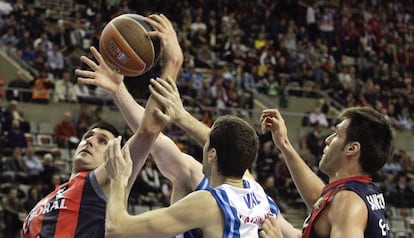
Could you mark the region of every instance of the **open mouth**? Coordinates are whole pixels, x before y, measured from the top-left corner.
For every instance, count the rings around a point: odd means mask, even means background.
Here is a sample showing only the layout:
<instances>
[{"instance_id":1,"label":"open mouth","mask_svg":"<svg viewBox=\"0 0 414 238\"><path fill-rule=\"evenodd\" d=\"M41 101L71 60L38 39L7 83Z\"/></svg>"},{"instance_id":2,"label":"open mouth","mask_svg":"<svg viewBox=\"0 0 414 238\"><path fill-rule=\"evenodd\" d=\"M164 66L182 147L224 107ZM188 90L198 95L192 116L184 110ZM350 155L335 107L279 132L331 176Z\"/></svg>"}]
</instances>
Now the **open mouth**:
<instances>
[{"instance_id":1,"label":"open mouth","mask_svg":"<svg viewBox=\"0 0 414 238\"><path fill-rule=\"evenodd\" d=\"M86 149L81 150L79 153L86 153L90 155L92 155L90 151Z\"/></svg>"}]
</instances>

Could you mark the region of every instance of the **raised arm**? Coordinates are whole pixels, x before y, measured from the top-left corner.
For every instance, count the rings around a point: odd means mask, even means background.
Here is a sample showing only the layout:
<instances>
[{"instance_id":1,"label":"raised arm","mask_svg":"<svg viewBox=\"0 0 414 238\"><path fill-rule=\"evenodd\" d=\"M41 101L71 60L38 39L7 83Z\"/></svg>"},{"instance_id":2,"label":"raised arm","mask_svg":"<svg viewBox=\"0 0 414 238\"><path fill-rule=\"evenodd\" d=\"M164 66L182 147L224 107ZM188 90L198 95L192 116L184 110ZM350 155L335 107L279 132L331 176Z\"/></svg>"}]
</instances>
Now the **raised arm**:
<instances>
[{"instance_id":1,"label":"raised arm","mask_svg":"<svg viewBox=\"0 0 414 238\"><path fill-rule=\"evenodd\" d=\"M123 76L115 72L105 64L101 55L94 47L91 47L91 51L98 64L85 56L81 56L81 60L89 66L92 70L82 70L78 69L74 72L79 76L78 81L80 83L88 84L104 88L111 92L123 117L131 129L136 132L143 118L145 109L135 101L123 82ZM173 183L174 187L173 200L174 201L190 191L194 190L203 176L201 169L201 164L188 155L182 153L174 142L169 138L162 134L157 139L151 149L151 153L160 172ZM177 75L183 60L183 56L181 50L178 45L178 41L175 35L170 35L168 44L164 42L164 65L163 76L168 75L174 79ZM134 171L135 175L131 177L131 182L135 178L146 160L133 160L136 165Z\"/></svg>"},{"instance_id":2,"label":"raised arm","mask_svg":"<svg viewBox=\"0 0 414 238\"><path fill-rule=\"evenodd\" d=\"M272 138L275 144L281 151L285 160L296 187L301 195L302 199L310 209L319 197L324 184L320 178L313 172L296 151L288 138L287 129L285 122L279 111L276 109L268 109L263 111L260 119L263 133L267 130L270 130L272 134Z\"/></svg>"},{"instance_id":3,"label":"raised arm","mask_svg":"<svg viewBox=\"0 0 414 238\"><path fill-rule=\"evenodd\" d=\"M149 150L163 127L164 122L154 116L153 109L159 107L158 103L150 97L147 102L146 110L139 106L128 91L123 82L123 76L112 71L105 63L102 57L95 48L90 48L97 62L97 63L82 55L81 60L87 64L93 71L81 70L75 70L76 74L80 76L79 82L96 85L104 88L112 92L120 110L127 123L135 132L128 142L131 154L134 154L133 172L128 186L131 187L137 175L144 164ZM157 30L147 33L151 37L159 37L163 48L163 56L165 63L162 72L161 77L173 77L174 81L179 71L183 60L182 53L175 32L171 23L164 15L152 15L145 20ZM104 183L106 176L105 169L98 168L95 172L98 181Z\"/></svg>"},{"instance_id":4,"label":"raised arm","mask_svg":"<svg viewBox=\"0 0 414 238\"><path fill-rule=\"evenodd\" d=\"M171 206L167 208L158 209L135 216L128 214L126 202L128 196L127 183L130 176L132 163L128 150L121 151L118 138L109 142L107 152L105 156L107 160L108 174L111 179L110 186L111 193L109 194L106 212L106 237L170 237L195 228L203 228L211 225L213 229L217 230L217 222L211 222L211 220L216 221L222 221L216 217L220 216L221 212L216 202L208 191L199 191L190 195ZM195 211L189 217L189 210ZM204 208L209 206L209 210Z\"/></svg>"}]
</instances>

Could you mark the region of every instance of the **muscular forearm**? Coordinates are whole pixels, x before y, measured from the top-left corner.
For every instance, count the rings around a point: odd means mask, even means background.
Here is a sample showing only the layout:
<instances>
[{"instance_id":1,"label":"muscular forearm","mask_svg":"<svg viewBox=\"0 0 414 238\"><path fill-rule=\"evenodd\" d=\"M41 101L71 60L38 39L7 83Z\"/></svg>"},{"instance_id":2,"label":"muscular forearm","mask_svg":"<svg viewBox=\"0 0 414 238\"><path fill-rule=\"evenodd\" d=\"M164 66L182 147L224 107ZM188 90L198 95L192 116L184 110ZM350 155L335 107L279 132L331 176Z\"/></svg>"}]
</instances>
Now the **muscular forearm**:
<instances>
[{"instance_id":1,"label":"muscular forearm","mask_svg":"<svg viewBox=\"0 0 414 238\"><path fill-rule=\"evenodd\" d=\"M143 114L141 124L138 119L139 116L135 116L134 120L139 129L135 133L135 135L131 138L130 145L130 151L134 161L133 166L133 172L130 179L128 188L130 188L135 180L138 173L142 167L148 155L153 144L160 133L165 124L165 122L160 119L155 115L154 110L157 108L161 108L161 106L157 100L153 99L153 96L150 96L147 102L145 109ZM170 61L164 66L162 77L170 77L175 80L181 64L177 65L174 61ZM135 110L141 110L139 104Z\"/></svg>"},{"instance_id":2,"label":"muscular forearm","mask_svg":"<svg viewBox=\"0 0 414 238\"><path fill-rule=\"evenodd\" d=\"M106 231L107 237L123 237L118 235L122 232L122 223L128 215L127 209L126 204L127 206L127 191L125 188L125 182L123 178L116 178L110 181L110 191L106 211Z\"/></svg>"},{"instance_id":3,"label":"muscular forearm","mask_svg":"<svg viewBox=\"0 0 414 238\"><path fill-rule=\"evenodd\" d=\"M124 119L132 131L135 132L138 130L140 124L143 117L144 111L145 110L142 106L138 104L131 94L129 92L125 84L122 82L117 89L113 93L113 97L118 106L119 109ZM179 58L170 60L165 64L161 78L170 77L174 79L176 78L179 72L182 62Z\"/></svg>"},{"instance_id":4,"label":"muscular forearm","mask_svg":"<svg viewBox=\"0 0 414 238\"><path fill-rule=\"evenodd\" d=\"M142 106L138 104L129 92L124 83L121 83L117 90L113 93L113 96L124 119L128 125L130 129L135 133L138 129L143 116L144 110Z\"/></svg>"},{"instance_id":5,"label":"muscular forearm","mask_svg":"<svg viewBox=\"0 0 414 238\"><path fill-rule=\"evenodd\" d=\"M320 195L324 184L309 167L299 155L293 147L289 141L285 141L282 146L279 147L285 159L286 163L296 187L301 195L304 201L308 207L312 207L313 205Z\"/></svg>"},{"instance_id":6,"label":"muscular forearm","mask_svg":"<svg viewBox=\"0 0 414 238\"><path fill-rule=\"evenodd\" d=\"M176 123L179 127L186 131L193 139L195 139L200 146L204 146L205 142L207 141L210 129L210 128L186 111L185 112L184 111L180 117L181 118L177 118Z\"/></svg>"}]
</instances>

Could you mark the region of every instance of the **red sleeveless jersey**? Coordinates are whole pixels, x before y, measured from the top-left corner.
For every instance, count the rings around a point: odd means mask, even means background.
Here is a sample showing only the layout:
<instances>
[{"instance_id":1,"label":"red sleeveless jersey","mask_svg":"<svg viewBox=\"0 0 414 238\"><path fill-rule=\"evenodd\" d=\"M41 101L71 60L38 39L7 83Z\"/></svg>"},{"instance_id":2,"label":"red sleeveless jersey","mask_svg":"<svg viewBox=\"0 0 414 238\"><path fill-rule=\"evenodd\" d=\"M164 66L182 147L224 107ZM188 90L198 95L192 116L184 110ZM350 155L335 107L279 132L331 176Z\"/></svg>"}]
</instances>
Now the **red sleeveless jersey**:
<instances>
[{"instance_id":1,"label":"red sleeveless jersey","mask_svg":"<svg viewBox=\"0 0 414 238\"><path fill-rule=\"evenodd\" d=\"M105 231L105 221L106 197L97 182L93 172L80 172L74 178L63 184L56 187L56 189L40 201L35 206L25 219L22 232L23 238L54 237L58 238L75 237L104 237Z\"/></svg>"}]
</instances>

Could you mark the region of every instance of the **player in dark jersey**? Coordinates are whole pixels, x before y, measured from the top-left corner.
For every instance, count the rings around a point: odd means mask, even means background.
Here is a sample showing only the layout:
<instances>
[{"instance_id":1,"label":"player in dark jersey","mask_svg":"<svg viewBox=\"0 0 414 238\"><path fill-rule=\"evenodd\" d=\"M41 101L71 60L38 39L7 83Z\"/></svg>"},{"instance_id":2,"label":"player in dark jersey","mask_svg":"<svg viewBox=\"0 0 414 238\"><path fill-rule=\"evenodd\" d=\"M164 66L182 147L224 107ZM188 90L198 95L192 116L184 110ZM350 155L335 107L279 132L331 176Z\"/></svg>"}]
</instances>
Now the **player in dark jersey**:
<instances>
[{"instance_id":1,"label":"player in dark jersey","mask_svg":"<svg viewBox=\"0 0 414 238\"><path fill-rule=\"evenodd\" d=\"M305 221L302 234L306 238L329 237L389 237L389 226L385 214L385 203L383 195L372 182L370 176L382 168L392 152L392 135L389 123L383 115L371 108L363 107L346 108L340 115L342 121L336 126L333 134L326 138L324 152L318 166L329 178L329 184L325 185L319 177L308 167L295 150L289 140L285 123L278 109L270 109L263 111L261 118L262 126L262 131L270 130L274 142L282 152L295 184L308 208L313 210Z\"/></svg>"},{"instance_id":2,"label":"player in dark jersey","mask_svg":"<svg viewBox=\"0 0 414 238\"><path fill-rule=\"evenodd\" d=\"M105 236L105 218L106 198L109 193L108 175L105 166L104 155L109 143L115 138L121 140L117 131L111 126L103 122L92 127L83 137L74 154L72 174L68 182L59 186L36 205L26 218L23 227L23 238L50 237L92 237L97 238ZM152 144L164 125L152 112L154 107L158 107L158 103L150 97L146 105L147 110L140 115L141 126L127 143L128 145L125 150L134 155L133 172L128 182L128 189L130 189L138 173L144 164ZM159 37L162 43L164 63L161 77L170 77L175 79L180 69L182 62L182 53L174 29L168 19L160 15L153 15L146 19L157 30L149 33L155 37ZM121 110L127 112L131 105L135 106L135 101L122 101L126 98L122 95L128 92L123 82L123 76L112 71L105 63L96 49L92 47L91 51L98 63L96 63L84 56L80 59L94 71L82 70L76 70L76 74L80 76L79 82L94 81L104 75L110 75L123 86L113 90L115 98ZM135 115L126 113L123 118L128 121L135 121ZM108 81L107 85L114 85Z\"/></svg>"}]
</instances>

